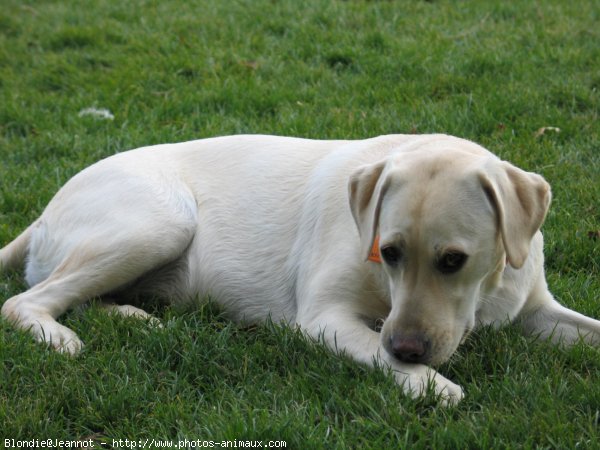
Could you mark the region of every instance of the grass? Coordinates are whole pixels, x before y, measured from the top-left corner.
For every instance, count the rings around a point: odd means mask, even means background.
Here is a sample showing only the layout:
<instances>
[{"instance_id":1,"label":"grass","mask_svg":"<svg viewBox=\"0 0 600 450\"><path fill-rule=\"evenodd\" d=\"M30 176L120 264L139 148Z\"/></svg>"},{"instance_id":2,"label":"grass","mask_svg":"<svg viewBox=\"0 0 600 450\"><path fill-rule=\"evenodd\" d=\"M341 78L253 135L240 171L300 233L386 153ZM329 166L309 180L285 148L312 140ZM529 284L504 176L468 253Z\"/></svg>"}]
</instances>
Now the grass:
<instances>
[{"instance_id":1,"label":"grass","mask_svg":"<svg viewBox=\"0 0 600 450\"><path fill-rule=\"evenodd\" d=\"M361 138L387 133L443 132L473 139L523 168L542 173L553 186L554 204L544 227L549 286L567 306L600 318L600 243L587 235L600 229L600 121L600 59L598 2L528 1L375 1L285 0L96 2L3 0L0 21L0 242L7 243L40 214L47 202L68 178L97 159L137 146L237 133L267 133L322 138ZM90 438L110 448L113 439L250 439L287 441L288 448L599 448L597 437L600 412L600 356L597 350L581 345L567 351L521 337L514 327L479 331L441 371L466 389L466 399L456 408L442 410L430 399L414 401L403 396L388 376L333 355L291 330L270 325L247 329L231 324L210 306L193 311L156 310L167 327L154 331L142 322L111 318L94 308L64 318L86 343L86 352L75 360L53 353L0 321L0 439ZM25 289L21 273L1 275L0 296L3 300ZM114 121L79 117L78 112L92 106L112 111ZM561 130L536 136L537 131L550 125Z\"/></svg>"}]
</instances>

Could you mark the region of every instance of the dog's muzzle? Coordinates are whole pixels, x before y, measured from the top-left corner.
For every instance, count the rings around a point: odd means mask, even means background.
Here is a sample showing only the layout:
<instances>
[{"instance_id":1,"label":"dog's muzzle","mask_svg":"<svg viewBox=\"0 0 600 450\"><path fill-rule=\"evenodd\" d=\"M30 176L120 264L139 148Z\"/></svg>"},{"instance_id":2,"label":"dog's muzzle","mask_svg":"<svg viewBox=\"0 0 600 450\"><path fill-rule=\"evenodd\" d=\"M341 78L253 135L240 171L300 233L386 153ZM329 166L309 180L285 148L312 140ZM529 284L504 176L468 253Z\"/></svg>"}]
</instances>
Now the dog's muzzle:
<instances>
[{"instance_id":1,"label":"dog's muzzle","mask_svg":"<svg viewBox=\"0 0 600 450\"><path fill-rule=\"evenodd\" d=\"M407 334L399 333L394 333L390 338L389 348L390 348L392 354L399 360L406 363L426 363L429 361L431 354L431 341L422 333Z\"/></svg>"}]
</instances>

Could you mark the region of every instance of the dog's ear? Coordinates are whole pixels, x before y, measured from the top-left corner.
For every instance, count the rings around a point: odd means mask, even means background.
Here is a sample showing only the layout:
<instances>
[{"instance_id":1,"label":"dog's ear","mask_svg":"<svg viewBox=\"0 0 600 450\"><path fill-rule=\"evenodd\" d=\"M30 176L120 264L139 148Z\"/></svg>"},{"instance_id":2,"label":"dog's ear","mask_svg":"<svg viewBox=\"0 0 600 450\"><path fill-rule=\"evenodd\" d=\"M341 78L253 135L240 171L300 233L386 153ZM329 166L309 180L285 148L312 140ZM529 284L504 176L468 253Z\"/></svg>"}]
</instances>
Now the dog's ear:
<instances>
[{"instance_id":1,"label":"dog's ear","mask_svg":"<svg viewBox=\"0 0 600 450\"><path fill-rule=\"evenodd\" d=\"M541 176L534 173L524 171L506 162L494 160L493 163L486 164L486 169L479 174L481 184L497 215L499 228L509 263L514 268L522 267L528 255L532 238L542 225L549 207L551 198L550 186Z\"/></svg>"},{"instance_id":2,"label":"dog's ear","mask_svg":"<svg viewBox=\"0 0 600 450\"><path fill-rule=\"evenodd\" d=\"M348 187L350 208L358 229L361 241L361 253L366 260L372 247L378 227L379 215L382 200L389 183L385 182L384 170L386 166L386 160L373 164L360 167L350 176Z\"/></svg>"}]
</instances>

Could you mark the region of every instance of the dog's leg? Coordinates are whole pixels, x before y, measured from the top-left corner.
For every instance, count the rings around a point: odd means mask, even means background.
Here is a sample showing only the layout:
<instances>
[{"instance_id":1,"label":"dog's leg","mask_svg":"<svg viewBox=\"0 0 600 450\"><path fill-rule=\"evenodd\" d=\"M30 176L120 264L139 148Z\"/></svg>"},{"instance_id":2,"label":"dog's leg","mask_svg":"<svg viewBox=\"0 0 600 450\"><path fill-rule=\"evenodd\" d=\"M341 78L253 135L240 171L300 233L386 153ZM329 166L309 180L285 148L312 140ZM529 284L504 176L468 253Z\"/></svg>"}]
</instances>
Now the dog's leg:
<instances>
[{"instance_id":1,"label":"dog's leg","mask_svg":"<svg viewBox=\"0 0 600 450\"><path fill-rule=\"evenodd\" d=\"M58 323L55 319L70 307L86 299L88 292L93 296L93 292L85 287L86 274L73 271L70 275L61 271L51 275L47 280L36 285L27 291L7 300L2 307L2 316L21 329L27 330L32 333L36 340L49 343L60 352L75 354L81 350L83 344L74 332L68 328ZM69 270L70 266L64 266L64 270Z\"/></svg>"},{"instance_id":2,"label":"dog's leg","mask_svg":"<svg viewBox=\"0 0 600 450\"><path fill-rule=\"evenodd\" d=\"M75 248L70 256L45 280L25 292L7 300L2 308L2 315L20 328L29 330L38 341L49 343L59 351L75 354L81 350L82 343L73 331L58 323L55 319L67 310L92 298L110 292L131 281L157 266L181 255L189 242L163 241L154 245L164 248L147 249L147 245L140 246L125 240L117 245L104 249ZM139 310L117 308L121 313L142 315ZM147 236L148 242L153 242L152 236ZM174 245L169 250L166 245ZM102 238L98 237L98 242L102 242Z\"/></svg>"},{"instance_id":3,"label":"dog's leg","mask_svg":"<svg viewBox=\"0 0 600 450\"><path fill-rule=\"evenodd\" d=\"M420 364L411 364L403 363L389 355L380 342L380 334L370 328L361 320L359 315L347 310L347 305L341 305L337 308L333 306L312 319L305 322L299 321L300 328L314 338L323 341L334 351L346 354L358 362L371 366L386 368L391 370L396 381L406 394L414 398L425 395L430 387L439 398L444 406L455 404L463 398L462 388L447 379L430 367Z\"/></svg>"},{"instance_id":4,"label":"dog's leg","mask_svg":"<svg viewBox=\"0 0 600 450\"><path fill-rule=\"evenodd\" d=\"M73 331L57 322L57 318L66 311L91 299L114 291L137 279L144 274L173 261L182 256L193 238L196 228L196 214L181 212L181 208L164 209L161 214L156 214L147 203L140 202L137 211L132 201L132 207L116 221L117 229L109 218L105 221L81 221L78 216L71 217L72 223L76 222L77 232L66 236L60 234L60 228L54 224L53 233L43 229L39 231L41 236L50 236L59 244L75 235L80 239L70 245L69 250L58 265L47 278L24 292L7 300L2 307L2 316L20 328L30 331L38 341L49 343L59 351L74 354L78 353L82 347L81 341ZM119 311L129 314L139 312L126 308ZM42 219L40 226L45 226ZM43 252L39 258L44 258Z\"/></svg>"},{"instance_id":5,"label":"dog's leg","mask_svg":"<svg viewBox=\"0 0 600 450\"><path fill-rule=\"evenodd\" d=\"M569 309L559 304L548 290L543 272L542 272L518 319L525 333L545 339L549 339L553 342L569 346L581 340L593 345L600 345L600 321L593 319Z\"/></svg>"}]
</instances>

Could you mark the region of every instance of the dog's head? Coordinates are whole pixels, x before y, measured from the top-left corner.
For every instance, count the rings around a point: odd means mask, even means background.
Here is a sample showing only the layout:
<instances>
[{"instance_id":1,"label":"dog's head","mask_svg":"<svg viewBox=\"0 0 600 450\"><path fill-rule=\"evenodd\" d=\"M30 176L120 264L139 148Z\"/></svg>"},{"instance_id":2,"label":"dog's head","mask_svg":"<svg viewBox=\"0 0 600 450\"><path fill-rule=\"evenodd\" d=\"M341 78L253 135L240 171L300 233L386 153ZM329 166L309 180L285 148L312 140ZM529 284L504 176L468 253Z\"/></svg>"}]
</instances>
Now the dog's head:
<instances>
[{"instance_id":1,"label":"dog's head","mask_svg":"<svg viewBox=\"0 0 600 450\"><path fill-rule=\"evenodd\" d=\"M350 206L360 234L362 253L366 260L374 242L378 242L383 268L388 277L391 296L391 310L382 328L382 344L389 354L403 361L436 365L446 361L473 327L482 288L491 282L498 281L506 263L517 269L523 266L528 256L531 240L542 224L550 203L550 187L541 176L521 170L467 141L449 140L446 144L438 142L417 150L397 153L377 163L359 168L352 175L349 184Z\"/></svg>"}]
</instances>

